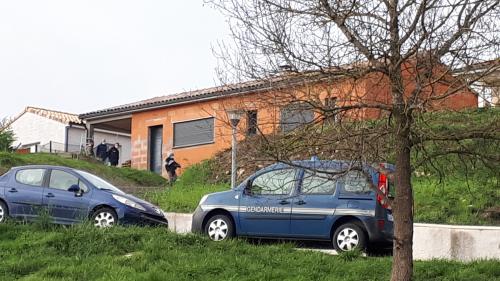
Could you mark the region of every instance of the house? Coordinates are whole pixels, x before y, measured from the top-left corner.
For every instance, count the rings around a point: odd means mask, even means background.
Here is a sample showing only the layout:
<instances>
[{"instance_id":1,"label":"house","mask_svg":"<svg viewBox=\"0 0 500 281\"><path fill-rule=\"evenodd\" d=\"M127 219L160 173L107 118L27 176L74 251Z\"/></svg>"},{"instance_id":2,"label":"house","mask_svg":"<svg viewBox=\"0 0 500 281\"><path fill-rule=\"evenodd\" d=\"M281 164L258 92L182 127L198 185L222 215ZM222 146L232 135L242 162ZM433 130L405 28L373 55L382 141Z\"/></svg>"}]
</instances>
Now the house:
<instances>
[{"instance_id":1,"label":"house","mask_svg":"<svg viewBox=\"0 0 500 281\"><path fill-rule=\"evenodd\" d=\"M231 129L228 119L228 112L236 110L246 112L238 126L238 139L257 133L270 134L275 132L291 130L303 123L312 122L318 118L328 119L315 109L314 104L335 108L341 106L355 105L360 103L387 104L390 100L387 78L379 75L372 74L356 79L346 76L341 73L306 73L296 74L287 72L263 81L252 81L158 97L83 114L79 117L87 123L89 137L98 129L112 128L131 135L131 163L133 168L148 170L165 175L162 163L167 154L171 151L184 168L211 157L216 153L231 146ZM477 96L469 90L461 90L451 96L431 103L435 110L446 108L459 109L478 106ZM375 108L365 108L348 112L341 118L362 119L380 118L385 112ZM442 94L455 88L454 78L425 89L424 94L429 96ZM413 74L409 69L404 75L409 78ZM329 116L336 120L341 116Z\"/></svg>"},{"instance_id":2,"label":"house","mask_svg":"<svg viewBox=\"0 0 500 281\"><path fill-rule=\"evenodd\" d=\"M496 59L492 60L470 65L466 67L454 70L454 76L469 80L476 80L472 87L479 94L479 105L486 107L500 107L500 58Z\"/></svg>"},{"instance_id":3,"label":"house","mask_svg":"<svg viewBox=\"0 0 500 281\"><path fill-rule=\"evenodd\" d=\"M84 123L77 115L63 112L29 106L21 113L11 121L9 128L14 132L15 138L14 147L24 151L33 153L38 152L67 152L78 153L86 143L86 127ZM130 159L130 135L125 133L101 129L95 132L94 137L96 143L100 143L104 138L108 144L120 143L121 155L120 164Z\"/></svg>"}]
</instances>

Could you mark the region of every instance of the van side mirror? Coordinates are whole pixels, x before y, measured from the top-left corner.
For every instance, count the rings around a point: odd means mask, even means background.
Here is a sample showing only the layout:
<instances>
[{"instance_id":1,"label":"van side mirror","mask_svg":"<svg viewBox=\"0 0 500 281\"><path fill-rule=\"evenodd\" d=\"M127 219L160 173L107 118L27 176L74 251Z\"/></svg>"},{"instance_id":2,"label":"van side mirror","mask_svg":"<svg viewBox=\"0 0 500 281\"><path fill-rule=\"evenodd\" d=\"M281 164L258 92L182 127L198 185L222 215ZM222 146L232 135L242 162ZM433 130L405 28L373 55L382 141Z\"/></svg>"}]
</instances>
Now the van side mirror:
<instances>
[{"instance_id":1,"label":"van side mirror","mask_svg":"<svg viewBox=\"0 0 500 281\"><path fill-rule=\"evenodd\" d=\"M245 186L243 194L244 193L246 195L252 195L252 181L248 180L250 181L247 181Z\"/></svg>"}]
</instances>

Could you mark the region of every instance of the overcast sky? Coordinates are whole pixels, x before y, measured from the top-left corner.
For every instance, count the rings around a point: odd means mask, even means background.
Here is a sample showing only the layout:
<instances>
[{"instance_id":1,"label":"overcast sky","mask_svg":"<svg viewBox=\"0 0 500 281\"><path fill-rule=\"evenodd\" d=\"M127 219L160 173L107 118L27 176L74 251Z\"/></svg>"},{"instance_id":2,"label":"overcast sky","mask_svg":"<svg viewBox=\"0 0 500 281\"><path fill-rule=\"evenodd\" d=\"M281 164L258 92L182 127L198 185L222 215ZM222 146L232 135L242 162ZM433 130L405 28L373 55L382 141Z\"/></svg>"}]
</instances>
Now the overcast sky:
<instances>
[{"instance_id":1,"label":"overcast sky","mask_svg":"<svg viewBox=\"0 0 500 281\"><path fill-rule=\"evenodd\" d=\"M216 11L203 4L203 0L176 1L154 0L14 0L0 0L0 117L16 115L29 105L75 113L81 113L167 94L213 86L217 82L215 71L216 61L210 48L219 40L227 39L228 29L225 19Z\"/></svg>"}]
</instances>

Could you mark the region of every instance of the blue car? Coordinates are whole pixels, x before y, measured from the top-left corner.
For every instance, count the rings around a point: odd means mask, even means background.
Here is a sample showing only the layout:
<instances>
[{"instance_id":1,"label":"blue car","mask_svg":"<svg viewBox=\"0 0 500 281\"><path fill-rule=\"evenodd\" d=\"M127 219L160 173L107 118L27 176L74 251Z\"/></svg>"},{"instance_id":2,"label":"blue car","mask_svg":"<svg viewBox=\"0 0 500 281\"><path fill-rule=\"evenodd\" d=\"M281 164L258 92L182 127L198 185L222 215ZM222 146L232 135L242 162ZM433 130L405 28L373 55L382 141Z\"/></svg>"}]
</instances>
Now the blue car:
<instances>
[{"instance_id":1,"label":"blue car","mask_svg":"<svg viewBox=\"0 0 500 281\"><path fill-rule=\"evenodd\" d=\"M245 236L249 237L331 241L336 251L349 251L356 248L365 249L368 245L387 246L392 243L393 233L393 220L391 211L384 199L389 196L390 181L387 175L395 168L388 164L381 164L383 169L377 169L367 164L355 170L347 161L326 161L312 160L295 162L291 165L278 163L258 171L232 190L205 195L201 200L193 216L192 231L205 234L215 241L220 241L235 236ZM378 171L384 170L386 174Z\"/></svg>"},{"instance_id":2,"label":"blue car","mask_svg":"<svg viewBox=\"0 0 500 281\"><path fill-rule=\"evenodd\" d=\"M147 202L125 193L116 187L102 179L87 172L65 167L43 165L15 167L0 177L0 223L4 222L8 217L30 221L34 220L42 214L48 214L55 224L75 224L90 219L93 224L98 227L109 227L119 224L160 225L168 226L168 222L164 212L159 208Z\"/></svg>"}]
</instances>

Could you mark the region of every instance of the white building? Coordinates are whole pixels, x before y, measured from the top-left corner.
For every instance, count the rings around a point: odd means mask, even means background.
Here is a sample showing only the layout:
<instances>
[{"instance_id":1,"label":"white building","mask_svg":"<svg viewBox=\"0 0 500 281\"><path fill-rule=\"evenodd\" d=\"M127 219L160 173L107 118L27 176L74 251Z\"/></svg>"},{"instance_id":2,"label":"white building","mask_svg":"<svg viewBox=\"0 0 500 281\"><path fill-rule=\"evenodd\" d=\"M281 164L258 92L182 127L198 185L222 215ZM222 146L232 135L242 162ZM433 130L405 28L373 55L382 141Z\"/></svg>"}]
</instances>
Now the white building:
<instances>
[{"instance_id":1,"label":"white building","mask_svg":"<svg viewBox=\"0 0 500 281\"><path fill-rule=\"evenodd\" d=\"M12 121L9 127L14 132L15 138L14 147L28 149L33 153L38 152L71 152L75 153L80 152L85 145L87 132L84 123L77 117L79 115L33 107L28 107ZM109 145L116 143L120 143L120 158L119 164L130 160L131 148L130 134L95 128L94 133L94 141L96 147L104 138Z\"/></svg>"}]
</instances>

